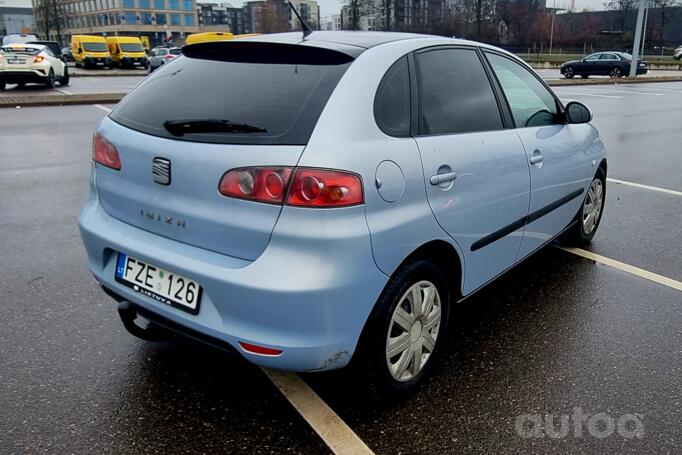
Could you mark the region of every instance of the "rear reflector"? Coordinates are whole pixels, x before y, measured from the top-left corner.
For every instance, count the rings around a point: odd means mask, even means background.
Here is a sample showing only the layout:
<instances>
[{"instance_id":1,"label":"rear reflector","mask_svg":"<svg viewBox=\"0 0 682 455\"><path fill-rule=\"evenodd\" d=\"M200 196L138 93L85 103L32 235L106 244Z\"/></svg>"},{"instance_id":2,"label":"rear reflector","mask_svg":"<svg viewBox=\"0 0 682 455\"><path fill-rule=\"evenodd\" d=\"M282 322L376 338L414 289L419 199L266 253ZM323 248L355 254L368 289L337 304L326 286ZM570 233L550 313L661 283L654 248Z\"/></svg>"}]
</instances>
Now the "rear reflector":
<instances>
[{"instance_id":1,"label":"rear reflector","mask_svg":"<svg viewBox=\"0 0 682 455\"><path fill-rule=\"evenodd\" d=\"M283 351L278 349L275 349L259 346L244 342L239 341L239 344L244 351L254 354L269 356L276 356L280 355Z\"/></svg>"},{"instance_id":2,"label":"rear reflector","mask_svg":"<svg viewBox=\"0 0 682 455\"><path fill-rule=\"evenodd\" d=\"M361 178L355 174L343 171L309 168L271 167L248 167L230 170L224 174L219 183L219 192L224 196L274 204L282 204L285 200L287 205L324 208L333 207L342 207L362 204L364 200Z\"/></svg>"},{"instance_id":3,"label":"rear reflector","mask_svg":"<svg viewBox=\"0 0 682 455\"><path fill-rule=\"evenodd\" d=\"M121 170L121 163L119 155L115 147L112 143L99 133L95 133L93 140L93 152L92 157L95 162L115 170Z\"/></svg>"}]
</instances>

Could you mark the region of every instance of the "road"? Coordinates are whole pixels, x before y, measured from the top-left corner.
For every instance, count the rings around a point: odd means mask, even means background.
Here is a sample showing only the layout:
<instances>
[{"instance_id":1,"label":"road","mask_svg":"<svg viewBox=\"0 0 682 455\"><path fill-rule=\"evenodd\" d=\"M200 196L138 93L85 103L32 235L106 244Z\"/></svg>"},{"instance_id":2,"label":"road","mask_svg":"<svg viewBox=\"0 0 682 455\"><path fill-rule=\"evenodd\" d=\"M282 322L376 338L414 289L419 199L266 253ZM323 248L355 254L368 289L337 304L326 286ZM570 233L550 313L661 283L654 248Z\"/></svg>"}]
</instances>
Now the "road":
<instances>
[{"instance_id":1,"label":"road","mask_svg":"<svg viewBox=\"0 0 682 455\"><path fill-rule=\"evenodd\" d=\"M534 70L545 80L553 80L564 79L559 70L560 69L538 69ZM663 76L671 76L682 77L682 71L674 70L650 70L647 74L647 76L654 76L658 77ZM607 79L609 76L592 76L589 78L600 79ZM578 80L582 80L583 78L577 77Z\"/></svg>"},{"instance_id":2,"label":"road","mask_svg":"<svg viewBox=\"0 0 682 455\"><path fill-rule=\"evenodd\" d=\"M41 85L35 84L29 84L21 88L16 85L8 85L5 91L0 91L0 97L5 96L28 95L53 95L95 93L126 93L132 90L144 77L138 76L126 76L112 77L83 76L71 78L68 86L61 86L57 83L55 89L48 89Z\"/></svg>"},{"instance_id":3,"label":"road","mask_svg":"<svg viewBox=\"0 0 682 455\"><path fill-rule=\"evenodd\" d=\"M0 360L0 453L64 453L71 452L144 453L148 452L329 453L329 449L259 369L184 339L158 345L134 339L120 326L113 302L99 290L87 271L76 222L77 213L86 198L92 131L107 107L87 106L0 109L0 215L0 277L2 320ZM370 404L358 391L363 387L342 371L302 377L375 453L682 453L682 291L550 246L454 309L452 329L432 376L415 395L400 403ZM589 105L609 151L609 178L661 188L670 192L609 182L603 222L589 251L682 282L682 231L682 157L679 153L682 131L672 120L682 117L682 82L626 86L558 87L560 98L581 100ZM638 414L644 429L643 438L614 435L602 438L571 432L565 438L531 437L515 428L527 415L550 414L571 418L579 412L593 416L601 412L616 419Z\"/></svg>"},{"instance_id":4,"label":"road","mask_svg":"<svg viewBox=\"0 0 682 455\"><path fill-rule=\"evenodd\" d=\"M21 95L41 95L46 94L50 95L71 94L100 93L126 93L133 89L144 77L136 75L132 76L101 76L94 75L90 76L75 77L71 78L69 86L62 87L57 84L56 88L51 90L47 89L43 85L30 84L21 89L15 85L8 85L6 91L0 91L0 97L4 96ZM546 80L554 80L563 79L558 70L541 70L535 70ZM656 76L682 76L682 71L652 71L649 75ZM595 79L604 79L605 77L594 76Z\"/></svg>"}]
</instances>

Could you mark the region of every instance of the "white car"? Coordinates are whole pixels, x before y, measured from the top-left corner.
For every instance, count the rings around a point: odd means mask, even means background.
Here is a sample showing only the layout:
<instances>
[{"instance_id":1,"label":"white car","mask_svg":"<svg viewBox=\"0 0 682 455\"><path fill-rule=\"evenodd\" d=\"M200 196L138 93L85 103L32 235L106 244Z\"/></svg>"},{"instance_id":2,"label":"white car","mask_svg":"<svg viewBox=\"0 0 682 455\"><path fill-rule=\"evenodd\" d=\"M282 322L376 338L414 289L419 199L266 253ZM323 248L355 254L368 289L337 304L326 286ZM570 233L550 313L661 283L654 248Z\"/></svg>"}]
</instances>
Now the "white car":
<instances>
[{"instance_id":1,"label":"white car","mask_svg":"<svg viewBox=\"0 0 682 455\"><path fill-rule=\"evenodd\" d=\"M682 45L681 45L674 50L673 57L678 60L681 60L682 58Z\"/></svg>"},{"instance_id":2,"label":"white car","mask_svg":"<svg viewBox=\"0 0 682 455\"><path fill-rule=\"evenodd\" d=\"M12 44L0 47L0 90L4 90L7 84L17 84L22 86L28 83L44 84L49 88L53 88L58 81L63 86L68 85L69 77L67 66L62 60L55 56L49 48L43 45L31 44Z\"/></svg>"}]
</instances>

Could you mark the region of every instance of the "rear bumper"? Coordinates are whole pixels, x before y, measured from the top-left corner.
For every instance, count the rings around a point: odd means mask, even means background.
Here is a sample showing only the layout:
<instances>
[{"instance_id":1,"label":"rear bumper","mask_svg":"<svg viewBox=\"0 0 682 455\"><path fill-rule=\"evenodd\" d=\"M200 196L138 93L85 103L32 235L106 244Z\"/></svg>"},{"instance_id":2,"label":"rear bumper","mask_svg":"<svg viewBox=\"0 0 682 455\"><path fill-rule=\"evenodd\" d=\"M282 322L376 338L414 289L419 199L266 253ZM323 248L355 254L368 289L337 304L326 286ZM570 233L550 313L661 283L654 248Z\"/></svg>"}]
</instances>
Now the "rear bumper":
<instances>
[{"instance_id":1,"label":"rear bumper","mask_svg":"<svg viewBox=\"0 0 682 455\"><path fill-rule=\"evenodd\" d=\"M80 231L87 251L89 269L102 286L146 311L151 312L193 332L231 346L248 360L262 366L295 371L318 371L343 367L349 362L367 318L389 277L379 271L373 260L363 206L339 210L318 210L285 208L265 251L256 261L248 261L224 255L171 240L118 221L107 214L99 203L95 190L91 190L90 197L79 218ZM183 275L200 283L203 289L199 313L193 315L150 299L115 281L114 274L116 259L119 251ZM284 351L276 357L251 354L240 348L240 341ZM310 217L318 217L317 223Z\"/></svg>"},{"instance_id":2,"label":"rear bumper","mask_svg":"<svg viewBox=\"0 0 682 455\"><path fill-rule=\"evenodd\" d=\"M0 70L0 81L11 84L14 83L44 83L47 78L47 73L41 69L28 69L26 70L16 70L6 71Z\"/></svg>"}]
</instances>

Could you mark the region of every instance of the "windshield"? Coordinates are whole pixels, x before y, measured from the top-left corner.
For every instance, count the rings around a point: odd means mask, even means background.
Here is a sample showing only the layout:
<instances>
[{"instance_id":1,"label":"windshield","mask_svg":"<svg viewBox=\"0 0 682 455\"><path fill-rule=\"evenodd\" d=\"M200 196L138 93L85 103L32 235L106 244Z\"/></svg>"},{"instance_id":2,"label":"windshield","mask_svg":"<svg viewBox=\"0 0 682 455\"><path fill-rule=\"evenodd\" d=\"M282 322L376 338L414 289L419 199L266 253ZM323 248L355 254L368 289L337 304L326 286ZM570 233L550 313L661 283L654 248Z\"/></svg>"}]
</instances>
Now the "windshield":
<instances>
[{"instance_id":1,"label":"windshield","mask_svg":"<svg viewBox=\"0 0 682 455\"><path fill-rule=\"evenodd\" d=\"M108 49L105 43L93 42L84 42L82 43L82 47L85 51L94 52L106 52L109 50Z\"/></svg>"},{"instance_id":2,"label":"windshield","mask_svg":"<svg viewBox=\"0 0 682 455\"><path fill-rule=\"evenodd\" d=\"M120 43L120 47L123 52L143 52L144 50L142 44L138 43Z\"/></svg>"},{"instance_id":3,"label":"windshield","mask_svg":"<svg viewBox=\"0 0 682 455\"><path fill-rule=\"evenodd\" d=\"M269 46L252 46L247 51L230 55L220 54L221 61L205 58L191 58L180 56L153 73L134 90L134 95L125 97L110 115L113 120L125 126L148 134L180 140L221 143L302 145L306 143L329 97L352 59L347 55L323 49L284 45L283 53L292 52L284 58L277 52L279 47L268 42ZM187 47L182 51L186 56L188 51Z\"/></svg>"}]
</instances>

